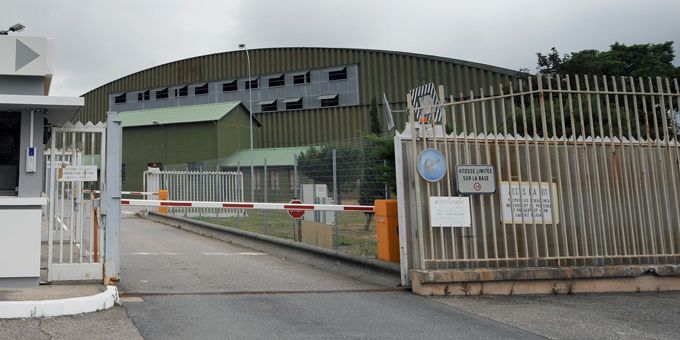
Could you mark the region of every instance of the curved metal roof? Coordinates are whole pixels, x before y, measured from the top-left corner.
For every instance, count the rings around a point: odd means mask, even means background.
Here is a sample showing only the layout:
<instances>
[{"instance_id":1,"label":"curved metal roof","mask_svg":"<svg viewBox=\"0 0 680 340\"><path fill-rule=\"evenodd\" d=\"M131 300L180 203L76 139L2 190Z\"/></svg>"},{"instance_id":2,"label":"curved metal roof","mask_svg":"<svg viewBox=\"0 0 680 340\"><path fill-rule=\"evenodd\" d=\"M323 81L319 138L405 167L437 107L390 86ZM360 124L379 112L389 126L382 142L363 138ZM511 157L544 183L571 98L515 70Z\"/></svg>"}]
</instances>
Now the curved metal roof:
<instances>
[{"instance_id":1,"label":"curved metal roof","mask_svg":"<svg viewBox=\"0 0 680 340\"><path fill-rule=\"evenodd\" d=\"M297 47L292 46L288 47L274 47L249 49L250 52L261 51L281 51L298 49L303 50L343 51L365 52L372 53L380 53L405 56L426 59L482 69L510 76L516 76L518 71L491 65L458 59L432 55L408 52L375 49L355 48L319 47ZM83 94L84 96L100 88L124 79L131 77L156 69L182 62L190 62L202 58L213 56L225 56L237 53L242 53L242 50L219 52L180 59L151 67L138 71L116 79L101 85Z\"/></svg>"}]
</instances>

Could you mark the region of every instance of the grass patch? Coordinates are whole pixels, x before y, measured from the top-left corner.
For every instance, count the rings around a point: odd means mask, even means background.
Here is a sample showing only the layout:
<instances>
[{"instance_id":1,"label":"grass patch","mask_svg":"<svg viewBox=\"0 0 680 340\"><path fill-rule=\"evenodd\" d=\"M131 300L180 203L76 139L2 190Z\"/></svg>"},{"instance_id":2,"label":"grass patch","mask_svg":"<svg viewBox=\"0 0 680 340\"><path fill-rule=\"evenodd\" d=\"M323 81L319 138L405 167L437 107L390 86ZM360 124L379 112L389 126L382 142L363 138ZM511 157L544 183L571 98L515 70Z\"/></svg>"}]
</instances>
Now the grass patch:
<instances>
[{"instance_id":1,"label":"grass patch","mask_svg":"<svg viewBox=\"0 0 680 340\"><path fill-rule=\"evenodd\" d=\"M273 211L251 210L247 212L247 216L235 217L211 217L207 216L199 217L193 217L193 219L205 222L276 237L286 239L294 239L294 232L295 224L294 220L289 217L286 211ZM370 224L368 230L366 230L366 217L364 213L358 212L343 212L337 214L337 219L340 237L339 242L339 250L346 253L356 255L375 258L377 254L377 245L374 218Z\"/></svg>"}]
</instances>

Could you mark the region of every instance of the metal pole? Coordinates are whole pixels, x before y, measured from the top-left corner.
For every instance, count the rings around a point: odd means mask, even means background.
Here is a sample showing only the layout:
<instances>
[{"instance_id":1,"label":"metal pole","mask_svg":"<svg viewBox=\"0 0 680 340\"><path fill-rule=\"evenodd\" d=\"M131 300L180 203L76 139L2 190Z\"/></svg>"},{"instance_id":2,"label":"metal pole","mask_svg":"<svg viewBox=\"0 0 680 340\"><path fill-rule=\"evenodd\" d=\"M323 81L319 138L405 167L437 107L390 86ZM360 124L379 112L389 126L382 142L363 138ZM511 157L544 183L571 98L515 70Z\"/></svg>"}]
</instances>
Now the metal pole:
<instances>
[{"instance_id":1,"label":"metal pole","mask_svg":"<svg viewBox=\"0 0 680 340\"><path fill-rule=\"evenodd\" d=\"M294 183L294 198L298 199L299 197L299 190L298 171L298 157L296 154L294 157L294 179L293 177Z\"/></svg>"},{"instance_id":2,"label":"metal pole","mask_svg":"<svg viewBox=\"0 0 680 340\"><path fill-rule=\"evenodd\" d=\"M250 157L251 189L251 199L254 203L255 199L254 192L255 192L254 181L254 173L253 150L253 118L252 95L252 89L251 68L251 64L248 50L245 44L240 44L239 47L244 49L247 57L248 77L249 101L249 106L250 122L249 126L250 132Z\"/></svg>"},{"instance_id":3,"label":"metal pole","mask_svg":"<svg viewBox=\"0 0 680 340\"><path fill-rule=\"evenodd\" d=\"M385 195L385 199L390 199L389 189L387 181L387 160L383 160L384 173L383 171L383 173L385 177L384 179Z\"/></svg>"},{"instance_id":4,"label":"metal pole","mask_svg":"<svg viewBox=\"0 0 680 340\"><path fill-rule=\"evenodd\" d=\"M333 149L332 153L333 171L333 197L334 201L333 204L338 204L338 198L337 175L337 166L336 149ZM337 212L333 211L334 233L334 249L338 250L339 244L339 228L337 218Z\"/></svg>"},{"instance_id":5,"label":"metal pole","mask_svg":"<svg viewBox=\"0 0 680 340\"><path fill-rule=\"evenodd\" d=\"M299 199L299 190L298 167L298 157L296 154L294 157L294 198ZM294 220L294 228L293 233L294 241L301 242L301 220Z\"/></svg>"},{"instance_id":6,"label":"metal pole","mask_svg":"<svg viewBox=\"0 0 680 340\"><path fill-rule=\"evenodd\" d=\"M121 192L121 175L122 151L122 126L117 114L113 112L107 112L106 138L107 156L105 161L106 175L102 196L103 200L102 205L102 218L104 222L105 230L105 251L104 274L104 284L115 284L118 280L120 276L120 247L119 240L121 208L120 204Z\"/></svg>"},{"instance_id":7,"label":"metal pole","mask_svg":"<svg viewBox=\"0 0 680 340\"><path fill-rule=\"evenodd\" d=\"M264 188L264 202L268 202L268 181L267 164L267 160L268 159L264 158L264 184L263 182ZM264 234L268 234L267 216L267 212L265 209L264 214Z\"/></svg>"}]
</instances>

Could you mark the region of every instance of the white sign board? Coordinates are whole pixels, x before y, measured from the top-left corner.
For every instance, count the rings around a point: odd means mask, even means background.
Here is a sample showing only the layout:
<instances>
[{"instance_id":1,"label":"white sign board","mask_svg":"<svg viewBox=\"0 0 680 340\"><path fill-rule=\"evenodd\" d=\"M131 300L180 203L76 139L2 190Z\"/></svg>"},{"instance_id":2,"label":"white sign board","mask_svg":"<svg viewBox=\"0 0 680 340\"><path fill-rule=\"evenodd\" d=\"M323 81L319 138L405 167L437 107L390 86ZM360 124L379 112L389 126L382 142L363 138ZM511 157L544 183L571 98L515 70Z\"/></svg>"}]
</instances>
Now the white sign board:
<instances>
[{"instance_id":1,"label":"white sign board","mask_svg":"<svg viewBox=\"0 0 680 340\"><path fill-rule=\"evenodd\" d=\"M458 192L462 194L492 194L496 192L496 180L494 168L492 165L456 165L456 181Z\"/></svg>"},{"instance_id":2,"label":"white sign board","mask_svg":"<svg viewBox=\"0 0 680 340\"><path fill-rule=\"evenodd\" d=\"M432 227L470 227L471 223L470 204L469 197L430 197L430 221Z\"/></svg>"},{"instance_id":3,"label":"white sign board","mask_svg":"<svg viewBox=\"0 0 680 340\"><path fill-rule=\"evenodd\" d=\"M512 182L504 181L500 183L500 200L502 211L502 220L504 224L545 224L559 224L559 211L557 187L555 183L549 182Z\"/></svg>"},{"instance_id":4,"label":"white sign board","mask_svg":"<svg viewBox=\"0 0 680 340\"><path fill-rule=\"evenodd\" d=\"M59 181L64 182L89 181L97 181L97 165L86 165L84 166L67 166L63 168L59 169Z\"/></svg>"}]
</instances>

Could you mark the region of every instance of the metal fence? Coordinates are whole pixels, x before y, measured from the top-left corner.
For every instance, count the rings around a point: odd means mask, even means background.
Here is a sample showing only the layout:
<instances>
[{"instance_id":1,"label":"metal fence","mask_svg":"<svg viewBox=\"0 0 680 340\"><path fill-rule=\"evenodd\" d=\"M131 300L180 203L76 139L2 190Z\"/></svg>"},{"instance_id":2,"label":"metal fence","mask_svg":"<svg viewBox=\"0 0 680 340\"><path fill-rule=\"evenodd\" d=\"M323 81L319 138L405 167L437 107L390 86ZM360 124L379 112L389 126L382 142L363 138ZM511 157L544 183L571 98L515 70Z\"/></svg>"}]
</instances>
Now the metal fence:
<instances>
[{"instance_id":1,"label":"metal fence","mask_svg":"<svg viewBox=\"0 0 680 340\"><path fill-rule=\"evenodd\" d=\"M97 161L96 155L105 155L105 126L101 124L95 125L78 123L52 129L49 149L46 153L46 189L49 199L47 210L47 257L48 281L73 280L97 280L103 278L103 258L100 249L104 249L103 235L104 229L95 211L100 201L95 197L93 188L99 188L103 183L103 161Z\"/></svg>"},{"instance_id":2,"label":"metal fence","mask_svg":"<svg viewBox=\"0 0 680 340\"><path fill-rule=\"evenodd\" d=\"M680 104L680 91L677 80L621 77L557 76L540 75L452 97L442 105L443 119L440 124L421 124L414 119L414 109L410 106L410 121L406 129L395 137L400 224L405 227L401 245L408 250L408 269L425 269L677 263L680 259L680 197L677 186L680 181L680 147L678 143L678 108ZM459 197L454 169L458 164L487 164L494 166L496 190L494 194L469 195L471 225L467 227L432 227L429 197ZM445 156L448 172L439 182L426 182L417 173L417 156L427 148L438 150ZM440 87L439 98L447 98Z\"/></svg>"},{"instance_id":3,"label":"metal fence","mask_svg":"<svg viewBox=\"0 0 680 340\"><path fill-rule=\"evenodd\" d=\"M251 201L251 182L254 188L254 202L286 203L296 198L307 204L326 204L373 205L373 200L394 197L394 178L388 174L393 172L394 164L392 160L375 159L368 151L375 147L370 140L363 138L353 138L333 142L323 146L310 146L285 162L279 156L274 163L265 156L261 159L255 158L254 179L250 175L249 164L239 164L235 167L222 166L223 160L206 160L199 162L166 165L166 169L185 172L193 166L200 168L218 168L228 171L243 172L241 183L247 203ZM306 211L301 222L291 219L285 211L247 210L245 214L235 217L217 218L213 215L192 216L200 220L338 250L348 253L369 257L377 257L377 244L374 214L358 211ZM149 191L155 190L147 185Z\"/></svg>"},{"instance_id":4,"label":"metal fence","mask_svg":"<svg viewBox=\"0 0 680 340\"><path fill-rule=\"evenodd\" d=\"M169 195L168 199L180 201L244 202L243 181L243 176L241 172L220 172L214 171L210 172L200 171L145 171L143 180L145 192L157 192L161 190L167 190ZM204 216L217 217L228 217L243 214L242 210L209 208L192 208L170 207L167 212L172 215L190 217Z\"/></svg>"}]
</instances>

